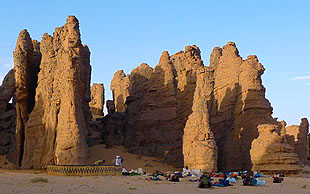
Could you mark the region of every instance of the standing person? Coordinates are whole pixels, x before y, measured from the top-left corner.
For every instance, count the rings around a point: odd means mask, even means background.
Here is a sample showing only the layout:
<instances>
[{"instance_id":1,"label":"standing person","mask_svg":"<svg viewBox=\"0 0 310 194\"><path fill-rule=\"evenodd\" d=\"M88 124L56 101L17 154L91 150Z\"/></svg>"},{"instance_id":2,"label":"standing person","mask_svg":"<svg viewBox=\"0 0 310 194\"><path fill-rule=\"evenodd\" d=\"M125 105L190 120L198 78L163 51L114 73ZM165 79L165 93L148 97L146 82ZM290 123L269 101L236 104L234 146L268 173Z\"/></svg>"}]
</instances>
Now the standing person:
<instances>
[{"instance_id":1,"label":"standing person","mask_svg":"<svg viewBox=\"0 0 310 194\"><path fill-rule=\"evenodd\" d=\"M116 166L122 166L122 164L124 160L121 156L116 156L116 157L115 161L114 159L115 163L113 162Z\"/></svg>"}]
</instances>

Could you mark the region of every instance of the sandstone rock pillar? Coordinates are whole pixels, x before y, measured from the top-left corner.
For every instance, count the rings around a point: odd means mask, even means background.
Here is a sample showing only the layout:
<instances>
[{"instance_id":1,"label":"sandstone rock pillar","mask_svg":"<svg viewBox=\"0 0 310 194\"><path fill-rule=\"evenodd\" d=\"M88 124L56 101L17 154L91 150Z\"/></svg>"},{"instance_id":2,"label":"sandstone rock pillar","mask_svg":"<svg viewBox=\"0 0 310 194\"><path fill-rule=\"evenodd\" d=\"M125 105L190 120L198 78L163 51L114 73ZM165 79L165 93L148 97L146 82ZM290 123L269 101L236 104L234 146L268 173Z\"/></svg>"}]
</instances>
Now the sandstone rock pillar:
<instances>
[{"instance_id":1,"label":"sandstone rock pillar","mask_svg":"<svg viewBox=\"0 0 310 194\"><path fill-rule=\"evenodd\" d=\"M31 70L33 51L33 46L32 41L29 34L26 30L22 30L19 35L14 53L14 66L15 74L16 96L16 112L17 116L16 121L16 133L17 155L19 166L21 161L23 153L23 149L25 134L24 136L25 130L25 125L28 119L28 108L30 85L29 87L30 79L29 74Z\"/></svg>"},{"instance_id":2,"label":"sandstone rock pillar","mask_svg":"<svg viewBox=\"0 0 310 194\"><path fill-rule=\"evenodd\" d=\"M90 93L89 89L90 75L91 68L89 62L89 57L90 53L86 45L82 45L80 36L78 20L73 16L69 16L66 23L63 27L56 28L53 36L44 34L41 42L40 49L42 56L35 99L35 105L26 124L25 135L24 151L22 163L22 167L27 168L41 168L48 164L84 164L86 158L88 147L86 143L87 133L87 125L86 123L89 118L89 105Z\"/></svg>"},{"instance_id":3,"label":"sandstone rock pillar","mask_svg":"<svg viewBox=\"0 0 310 194\"><path fill-rule=\"evenodd\" d=\"M309 156L309 142L308 138L309 126L308 120L305 118L303 118L302 117L300 126L296 125L292 125L287 127L286 129L286 133L291 137L289 137L290 141L289 143L295 148L295 151L298 155L300 160L304 165L307 161Z\"/></svg>"},{"instance_id":4,"label":"sandstone rock pillar","mask_svg":"<svg viewBox=\"0 0 310 194\"><path fill-rule=\"evenodd\" d=\"M209 118L208 103L210 102L213 91L213 71L207 68L201 68L204 70L198 74L196 89L194 95L194 99L192 111L187 121L184 129L183 144L184 166L187 166L191 169L200 169L204 172L217 172L217 148L213 133L210 126L209 122Z\"/></svg>"},{"instance_id":5,"label":"sandstone rock pillar","mask_svg":"<svg viewBox=\"0 0 310 194\"><path fill-rule=\"evenodd\" d=\"M91 88L91 100L89 104L91 112L95 115L103 116L104 98L104 85L102 84L95 83Z\"/></svg>"}]
</instances>

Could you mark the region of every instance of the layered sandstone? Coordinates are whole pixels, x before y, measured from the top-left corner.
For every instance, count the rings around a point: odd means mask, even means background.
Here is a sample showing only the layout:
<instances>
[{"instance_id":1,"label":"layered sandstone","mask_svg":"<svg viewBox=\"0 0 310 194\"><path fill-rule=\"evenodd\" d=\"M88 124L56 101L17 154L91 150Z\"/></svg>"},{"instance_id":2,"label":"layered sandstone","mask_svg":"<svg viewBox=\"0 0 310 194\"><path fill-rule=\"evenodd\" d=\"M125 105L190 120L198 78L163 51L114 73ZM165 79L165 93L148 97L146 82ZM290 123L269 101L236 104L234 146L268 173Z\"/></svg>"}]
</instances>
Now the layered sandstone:
<instances>
[{"instance_id":1,"label":"layered sandstone","mask_svg":"<svg viewBox=\"0 0 310 194\"><path fill-rule=\"evenodd\" d=\"M217 148L213 133L210 126L209 119L209 113L208 106L212 99L211 98L213 91L213 71L207 67L201 69L201 71L197 76L197 83L194 95L193 105L192 112L187 120L186 125L184 129L183 144L184 166L187 166L191 169L200 169L204 172L217 172L217 158L218 160Z\"/></svg>"},{"instance_id":2,"label":"layered sandstone","mask_svg":"<svg viewBox=\"0 0 310 194\"><path fill-rule=\"evenodd\" d=\"M284 121L280 123L268 124L262 124L258 126L258 130L259 134L258 138L252 142L251 157L253 165L253 170L255 170L270 173L283 173L294 174L299 172L302 170L302 166L296 153L294 147L290 145L288 141L285 127L285 123Z\"/></svg>"},{"instance_id":3,"label":"layered sandstone","mask_svg":"<svg viewBox=\"0 0 310 194\"><path fill-rule=\"evenodd\" d=\"M73 16L69 16L66 23L63 27L56 28L53 36L44 33L40 46L40 51L42 56L38 78L38 85L36 89L35 104L33 111L31 113L28 121L24 122L25 128L25 133L24 148L22 160L22 168L39 168L43 167L47 164L83 164L86 157L88 147L86 143L87 133L87 122L91 117L89 109L90 93L89 88L91 68L89 62L90 53L87 46L81 44L78 20Z\"/></svg>"},{"instance_id":4,"label":"layered sandstone","mask_svg":"<svg viewBox=\"0 0 310 194\"><path fill-rule=\"evenodd\" d=\"M289 143L294 147L295 151L298 155L301 162L304 164L307 162L309 155L309 142L308 138L309 126L308 120L305 118L304 117L301 121L301 122L300 126L296 125L293 125L286 127L286 133L290 136L289 139Z\"/></svg>"},{"instance_id":5,"label":"layered sandstone","mask_svg":"<svg viewBox=\"0 0 310 194\"><path fill-rule=\"evenodd\" d=\"M91 92L91 101L89 103L90 109L92 113L92 114L96 115L103 116L104 99L104 85L102 84L93 84L90 90Z\"/></svg>"}]
</instances>

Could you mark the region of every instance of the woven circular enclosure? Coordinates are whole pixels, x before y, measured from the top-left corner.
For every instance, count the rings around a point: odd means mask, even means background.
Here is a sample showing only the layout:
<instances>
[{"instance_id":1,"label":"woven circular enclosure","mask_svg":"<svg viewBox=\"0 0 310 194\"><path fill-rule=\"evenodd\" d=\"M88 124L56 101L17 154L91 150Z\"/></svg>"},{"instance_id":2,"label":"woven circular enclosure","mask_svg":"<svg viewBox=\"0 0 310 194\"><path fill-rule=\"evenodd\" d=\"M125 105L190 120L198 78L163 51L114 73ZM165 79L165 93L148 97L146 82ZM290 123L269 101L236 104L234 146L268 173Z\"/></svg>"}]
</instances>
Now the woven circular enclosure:
<instances>
[{"instance_id":1,"label":"woven circular enclosure","mask_svg":"<svg viewBox=\"0 0 310 194\"><path fill-rule=\"evenodd\" d=\"M47 167L47 171L48 175L52 175L71 176L118 176L122 175L122 169L121 167L113 166L107 166L99 165L101 166L95 165L48 165Z\"/></svg>"}]
</instances>

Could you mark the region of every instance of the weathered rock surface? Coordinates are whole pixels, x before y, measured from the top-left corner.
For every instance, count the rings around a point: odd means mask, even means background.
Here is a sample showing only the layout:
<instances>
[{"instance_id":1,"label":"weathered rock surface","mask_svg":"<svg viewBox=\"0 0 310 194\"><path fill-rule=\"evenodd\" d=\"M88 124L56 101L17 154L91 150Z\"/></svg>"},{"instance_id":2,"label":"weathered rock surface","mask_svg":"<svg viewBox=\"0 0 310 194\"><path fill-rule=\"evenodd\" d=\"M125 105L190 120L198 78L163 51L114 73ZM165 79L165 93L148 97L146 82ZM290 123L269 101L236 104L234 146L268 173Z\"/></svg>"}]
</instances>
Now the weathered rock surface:
<instances>
[{"instance_id":1,"label":"weathered rock surface","mask_svg":"<svg viewBox=\"0 0 310 194\"><path fill-rule=\"evenodd\" d=\"M283 173L294 174L299 172L302 170L302 166L299 160L298 156L295 152L294 147L289 144L288 141L285 127L285 123L284 121L280 123L270 124L262 124L258 126L258 130L259 134L258 138L252 142L251 157L253 165L253 170L271 173Z\"/></svg>"},{"instance_id":2,"label":"weathered rock surface","mask_svg":"<svg viewBox=\"0 0 310 194\"><path fill-rule=\"evenodd\" d=\"M119 112L113 112L115 113L110 113L106 115L102 121L104 126L103 129L104 129L103 136L103 141L106 145L107 148L111 148L114 146L120 146L124 145L124 138L125 140L124 131L124 114Z\"/></svg>"},{"instance_id":3,"label":"weathered rock surface","mask_svg":"<svg viewBox=\"0 0 310 194\"><path fill-rule=\"evenodd\" d=\"M33 62L32 64L33 51L34 53L33 44L29 34L26 30L22 30L19 35L14 53L14 66L15 74L16 96L15 100L16 112L17 116L16 121L16 135L17 153L18 163L20 166L21 159L23 154L23 150L25 134L25 124L28 120L29 114L32 109L31 105L33 105L33 100L30 96L31 91L30 90L32 81L32 77L30 77L30 73L31 73L34 66Z\"/></svg>"},{"instance_id":4,"label":"weathered rock surface","mask_svg":"<svg viewBox=\"0 0 310 194\"><path fill-rule=\"evenodd\" d=\"M287 138L289 139L290 146L291 145L295 148L295 152L298 154L300 161L304 164L306 164L307 161L309 156L309 142L308 138L309 126L308 120L305 118L304 117L301 121L301 122L300 126L296 125L293 125L286 127L286 133L291 137Z\"/></svg>"},{"instance_id":5,"label":"weathered rock surface","mask_svg":"<svg viewBox=\"0 0 310 194\"><path fill-rule=\"evenodd\" d=\"M93 84L93 85L90 90L91 90L91 100L89 104L92 114L97 115L103 116L103 112L104 102L105 101L104 96L104 85L102 84Z\"/></svg>"},{"instance_id":6,"label":"weathered rock surface","mask_svg":"<svg viewBox=\"0 0 310 194\"><path fill-rule=\"evenodd\" d=\"M15 109L14 102L10 103L10 101L13 97L15 93L15 80L14 69L11 69L4 78L0 87L0 155L8 162L3 162L4 167L0 165L0 168L7 168L10 163L16 164L16 146L15 142L16 120L16 113Z\"/></svg>"},{"instance_id":7,"label":"weathered rock surface","mask_svg":"<svg viewBox=\"0 0 310 194\"><path fill-rule=\"evenodd\" d=\"M107 100L106 105L107 110L108 114L111 114L115 112L115 105L113 100Z\"/></svg>"},{"instance_id":8,"label":"weathered rock surface","mask_svg":"<svg viewBox=\"0 0 310 194\"><path fill-rule=\"evenodd\" d=\"M212 100L211 98L213 91L213 71L207 67L201 69L203 70L197 75L197 82L196 89L194 94L194 98L192 112L187 120L186 125L184 129L183 144L184 166L187 166L191 169L200 169L204 172L217 172L217 161L218 157L217 148L213 133L210 126L209 119L209 113L208 106Z\"/></svg>"},{"instance_id":9,"label":"weathered rock surface","mask_svg":"<svg viewBox=\"0 0 310 194\"><path fill-rule=\"evenodd\" d=\"M126 99L129 95L129 76L126 76L122 69L120 70L115 73L110 85L110 89L111 89L113 95L113 99L115 106L115 111L118 112L125 112L126 108L125 104L126 100Z\"/></svg>"},{"instance_id":10,"label":"weathered rock surface","mask_svg":"<svg viewBox=\"0 0 310 194\"><path fill-rule=\"evenodd\" d=\"M183 166L182 144L183 130L188 117L192 110L193 96L196 85L196 70L203 67L203 63L200 56L200 51L198 47L194 46L187 46L184 51L179 52L174 55L170 56L167 51L163 52L158 65L153 69L146 64L142 64L131 72L131 74L126 76L123 71L116 72L111 83L111 88L115 105L115 112L125 112L125 145L133 153L157 156L165 159L165 161L173 163L178 166Z\"/></svg>"},{"instance_id":11,"label":"weathered rock surface","mask_svg":"<svg viewBox=\"0 0 310 194\"><path fill-rule=\"evenodd\" d=\"M190 149L191 144L182 144L183 133L186 121L191 122L186 129L188 133L195 128L193 119L200 118L203 113L207 119L202 126L208 128L205 133L214 135L218 154L217 166L219 170L228 170L245 169L250 170L252 166L250 152L252 142L258 135L257 125L262 124L271 124L275 122L271 115L273 110L269 102L265 97L265 89L262 84L261 77L264 71L264 67L259 62L256 56L249 56L243 61L234 42L230 42L222 48L218 47L214 48L210 58L210 65L204 80L209 86L211 92L203 94L208 101L204 103L208 105L207 110L202 113L198 111L188 121L188 117L192 112L194 93L196 86L196 76L204 67L200 54L199 48L195 46L187 46L185 50L170 56L167 52L163 52L158 65L153 69L144 64L132 71L127 77L122 70L115 73L111 86L113 93L113 99L123 99L114 103L125 113L125 145L130 151L135 153L162 157L166 160L177 165L183 162L183 156L180 155L182 148ZM190 142L190 136L194 139L195 135L186 135L183 138ZM197 141L198 145L205 143ZM203 103L198 100L196 103ZM191 158L188 154L187 158Z\"/></svg>"},{"instance_id":12,"label":"weathered rock surface","mask_svg":"<svg viewBox=\"0 0 310 194\"><path fill-rule=\"evenodd\" d=\"M89 81L90 83L90 70L89 57L90 53L87 46L81 44L78 20L73 16L69 16L66 23L63 27L56 28L53 37L44 33L40 46L40 51L42 55L38 80L38 85L36 89L35 104L34 108L30 115L29 119L25 124L25 133L24 150L22 160L22 168L39 168L43 167L47 164L83 164L86 157L88 147L86 143L87 133L87 122L91 117L88 104L90 100Z\"/></svg>"},{"instance_id":13,"label":"weathered rock surface","mask_svg":"<svg viewBox=\"0 0 310 194\"><path fill-rule=\"evenodd\" d=\"M9 102L12 98L15 93L15 80L14 69L11 69L6 75L4 78L0 87L0 114L3 114L5 111L6 113L7 106Z\"/></svg>"},{"instance_id":14,"label":"weathered rock surface","mask_svg":"<svg viewBox=\"0 0 310 194\"><path fill-rule=\"evenodd\" d=\"M235 43L229 42L221 49L216 47L213 51L210 58L210 66L214 68L214 90L211 105L209 110L211 129L214 133L218 148L218 166L220 170L251 169L251 162L250 153L251 143L257 136L257 126L261 124L273 122L272 113L272 108L269 102L265 97L265 89L262 84L261 77L264 71L264 67L259 62L256 56L248 56L245 61L239 56L239 52L236 47Z\"/></svg>"}]
</instances>

